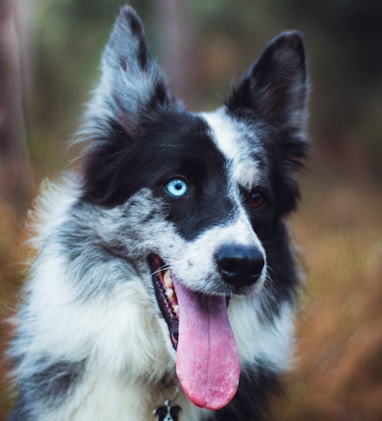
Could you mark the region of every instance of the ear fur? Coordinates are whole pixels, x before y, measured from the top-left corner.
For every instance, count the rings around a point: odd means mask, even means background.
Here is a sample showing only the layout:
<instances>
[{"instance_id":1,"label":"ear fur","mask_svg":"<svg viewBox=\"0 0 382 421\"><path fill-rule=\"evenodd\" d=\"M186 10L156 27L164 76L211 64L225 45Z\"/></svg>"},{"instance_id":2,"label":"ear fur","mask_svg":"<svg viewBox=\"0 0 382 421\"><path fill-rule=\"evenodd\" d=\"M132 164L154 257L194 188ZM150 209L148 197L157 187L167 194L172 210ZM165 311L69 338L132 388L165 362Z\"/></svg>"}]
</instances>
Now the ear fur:
<instances>
[{"instance_id":1,"label":"ear fur","mask_svg":"<svg viewBox=\"0 0 382 421\"><path fill-rule=\"evenodd\" d=\"M113 30L103 53L101 69L102 73L101 80L93 95L85 119L84 137L93 140L109 136L114 137L115 130L126 133L129 137L133 135L147 111L152 111L162 107L167 107L173 100L167 90L164 77L158 65L149 52L146 42L142 23L140 19L132 8L125 6L121 11L117 19Z\"/></svg>"},{"instance_id":2,"label":"ear fur","mask_svg":"<svg viewBox=\"0 0 382 421\"><path fill-rule=\"evenodd\" d=\"M266 125L265 133L269 133L264 138L264 145L267 155L271 158L274 184L274 189L278 198L278 211L280 215L286 214L295 209L299 195L299 190L293 172L298 171L305 167L304 163L309 147L306 137L307 109L309 88L304 47L302 37L297 31L283 32L271 42L260 57L250 68L236 87L234 87L226 104L228 112L236 118L252 122L256 125Z\"/></svg>"},{"instance_id":3,"label":"ear fur","mask_svg":"<svg viewBox=\"0 0 382 421\"><path fill-rule=\"evenodd\" d=\"M78 141L84 141L88 144L82 153L83 196L88 200L99 203L108 196L111 182L115 176L118 165L130 148L147 120L163 110L169 110L179 107L167 90L164 77L158 65L151 55L147 47L142 23L133 9L126 6L121 10L102 56L100 83L94 92L84 119L83 125L78 137Z\"/></svg>"},{"instance_id":4,"label":"ear fur","mask_svg":"<svg viewBox=\"0 0 382 421\"><path fill-rule=\"evenodd\" d=\"M254 118L262 120L280 132L286 131L303 134L306 128L307 112L307 98L309 89L303 41L301 35L293 30L281 34L270 43L258 60L254 62L252 66L232 92L226 104L229 112L237 117Z\"/></svg>"}]
</instances>

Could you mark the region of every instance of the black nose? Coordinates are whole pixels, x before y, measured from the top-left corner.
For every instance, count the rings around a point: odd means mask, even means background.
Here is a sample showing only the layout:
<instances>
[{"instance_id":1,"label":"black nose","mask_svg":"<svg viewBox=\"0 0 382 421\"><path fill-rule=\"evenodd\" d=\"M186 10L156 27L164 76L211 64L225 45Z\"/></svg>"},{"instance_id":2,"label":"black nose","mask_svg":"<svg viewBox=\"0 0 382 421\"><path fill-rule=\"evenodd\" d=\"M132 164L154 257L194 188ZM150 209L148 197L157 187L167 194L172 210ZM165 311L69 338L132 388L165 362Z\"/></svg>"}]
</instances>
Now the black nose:
<instances>
[{"instance_id":1,"label":"black nose","mask_svg":"<svg viewBox=\"0 0 382 421\"><path fill-rule=\"evenodd\" d=\"M264 260L263 254L255 247L236 245L225 245L220 248L215 255L215 259L220 273L224 281L229 284L236 287L250 286L256 282L260 276L265 263Z\"/></svg>"}]
</instances>

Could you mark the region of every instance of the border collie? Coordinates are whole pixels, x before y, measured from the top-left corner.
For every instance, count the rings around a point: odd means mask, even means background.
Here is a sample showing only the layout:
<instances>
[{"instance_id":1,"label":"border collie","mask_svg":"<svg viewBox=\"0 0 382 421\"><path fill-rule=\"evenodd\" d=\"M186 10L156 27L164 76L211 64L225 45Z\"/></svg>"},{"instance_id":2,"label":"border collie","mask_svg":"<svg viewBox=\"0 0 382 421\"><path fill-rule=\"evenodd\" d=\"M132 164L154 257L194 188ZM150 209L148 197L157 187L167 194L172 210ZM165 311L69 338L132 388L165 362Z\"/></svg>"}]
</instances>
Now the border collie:
<instances>
[{"instance_id":1,"label":"border collie","mask_svg":"<svg viewBox=\"0 0 382 421\"><path fill-rule=\"evenodd\" d=\"M306 133L308 81L302 37L296 32L285 32L274 39L231 92L224 104L214 112L196 113L188 111L168 92L163 74L147 48L141 21L131 7L123 7L102 56L102 77L89 105L78 140L85 142L78 170L63 177L59 184L46 184L33 217L36 234L32 241L36 253L20 309L15 317L16 331L9 353L14 365L13 375L18 398L10 420L71 421L177 419L187 421L214 420L259 420L270 393L277 389L279 375L287 369L293 347L293 317L296 307L299 273L286 222L287 215L296 208L299 196L295 173L303 168L308 148Z\"/></svg>"}]
</instances>

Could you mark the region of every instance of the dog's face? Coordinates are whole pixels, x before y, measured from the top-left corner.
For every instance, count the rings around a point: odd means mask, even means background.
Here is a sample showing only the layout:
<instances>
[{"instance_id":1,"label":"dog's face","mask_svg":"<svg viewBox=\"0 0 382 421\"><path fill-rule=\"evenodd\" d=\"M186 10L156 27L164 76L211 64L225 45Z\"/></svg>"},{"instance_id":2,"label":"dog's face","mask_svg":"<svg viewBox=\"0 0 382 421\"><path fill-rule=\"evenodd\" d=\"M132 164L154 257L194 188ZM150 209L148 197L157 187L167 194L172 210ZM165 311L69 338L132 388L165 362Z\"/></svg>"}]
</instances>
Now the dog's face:
<instances>
[{"instance_id":1,"label":"dog's face","mask_svg":"<svg viewBox=\"0 0 382 421\"><path fill-rule=\"evenodd\" d=\"M123 8L103 56L103 76L90 107L84 133L90 141L84 158L83 179L83 200L105 211L104 238L111 250L131 262L142 279L168 329L168 341L177 351L177 372L186 393L195 404L213 409L225 406L236 392L239 368L236 346L227 315L227 307L232 295L247 297L259 295L269 277L269 250L277 240L277 228L283 219L296 205L298 192L292 172L300 167L306 152L305 133L307 82L303 44L297 33L285 33L273 41L232 92L225 105L213 113L192 113L185 110L168 92L160 70L147 49L140 20L130 8ZM204 383L211 385L209 392L199 386Z\"/></svg>"}]
</instances>

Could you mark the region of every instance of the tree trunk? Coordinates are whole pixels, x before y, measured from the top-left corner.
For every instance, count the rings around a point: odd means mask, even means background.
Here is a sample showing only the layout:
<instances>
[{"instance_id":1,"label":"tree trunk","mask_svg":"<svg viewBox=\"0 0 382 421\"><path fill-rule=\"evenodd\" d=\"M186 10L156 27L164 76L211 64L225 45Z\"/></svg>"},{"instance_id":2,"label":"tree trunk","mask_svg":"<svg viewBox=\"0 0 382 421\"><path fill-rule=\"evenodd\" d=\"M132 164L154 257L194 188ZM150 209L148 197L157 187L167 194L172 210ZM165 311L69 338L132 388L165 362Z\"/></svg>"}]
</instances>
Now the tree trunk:
<instances>
[{"instance_id":1,"label":"tree trunk","mask_svg":"<svg viewBox=\"0 0 382 421\"><path fill-rule=\"evenodd\" d=\"M152 19L155 30L156 37L155 42L157 43L159 60L163 65L166 74L169 80L169 85L172 92L177 98L183 101L191 108L197 103L197 93L195 89L195 51L193 47L195 37L194 30L195 26L191 21L193 16L190 9L191 0L151 0Z\"/></svg>"},{"instance_id":2,"label":"tree trunk","mask_svg":"<svg viewBox=\"0 0 382 421\"><path fill-rule=\"evenodd\" d=\"M23 211L30 196L32 185L31 171L27 156L25 144L25 126L24 111L26 103L27 83L27 69L28 65L27 54L27 40L26 21L22 19L21 13L26 13L28 0L0 0L0 200L8 203L19 213Z\"/></svg>"}]
</instances>

